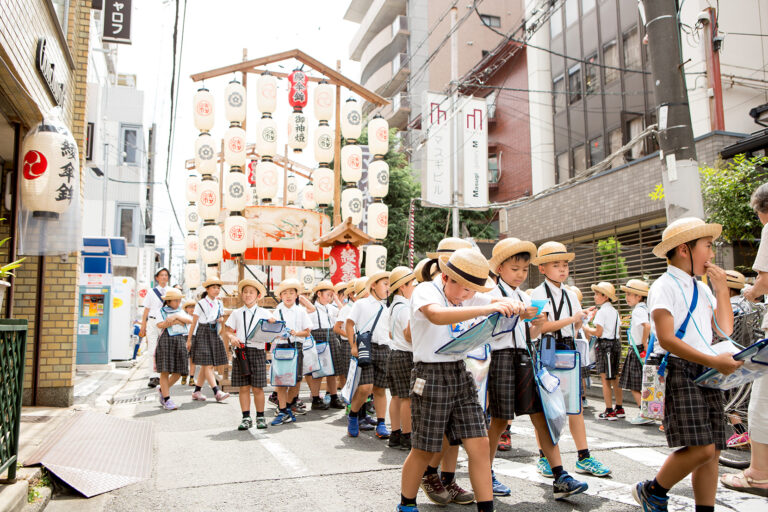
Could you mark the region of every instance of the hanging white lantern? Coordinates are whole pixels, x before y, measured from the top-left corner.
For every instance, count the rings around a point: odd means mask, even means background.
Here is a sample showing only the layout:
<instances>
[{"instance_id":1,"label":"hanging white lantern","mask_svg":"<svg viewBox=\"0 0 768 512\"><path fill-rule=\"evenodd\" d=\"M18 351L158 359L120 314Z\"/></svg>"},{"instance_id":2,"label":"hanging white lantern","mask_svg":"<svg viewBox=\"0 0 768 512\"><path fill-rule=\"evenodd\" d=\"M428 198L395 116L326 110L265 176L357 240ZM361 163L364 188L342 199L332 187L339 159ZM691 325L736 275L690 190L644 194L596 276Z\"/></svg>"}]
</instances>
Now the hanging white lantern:
<instances>
[{"instance_id":1,"label":"hanging white lantern","mask_svg":"<svg viewBox=\"0 0 768 512\"><path fill-rule=\"evenodd\" d=\"M307 122L307 116L302 112L293 112L289 114L287 131L288 145L296 153L300 153L307 146L309 133L309 126Z\"/></svg>"},{"instance_id":2,"label":"hanging white lantern","mask_svg":"<svg viewBox=\"0 0 768 512\"><path fill-rule=\"evenodd\" d=\"M221 230L218 225L211 223L205 225L201 228L199 236L200 250L203 262L209 265L216 264L220 262L222 258L222 254L223 247Z\"/></svg>"},{"instance_id":3,"label":"hanging white lantern","mask_svg":"<svg viewBox=\"0 0 768 512\"><path fill-rule=\"evenodd\" d=\"M360 146L355 144L348 144L341 148L341 171L343 180L346 182L356 183L361 179L362 173L362 150Z\"/></svg>"},{"instance_id":4,"label":"hanging white lantern","mask_svg":"<svg viewBox=\"0 0 768 512\"><path fill-rule=\"evenodd\" d=\"M231 212L238 212L243 210L248 204L250 199L249 194L249 187L247 177L240 167L233 167L227 175L225 181L225 185L224 206Z\"/></svg>"},{"instance_id":5,"label":"hanging white lantern","mask_svg":"<svg viewBox=\"0 0 768 512\"><path fill-rule=\"evenodd\" d=\"M224 228L224 247L231 256L238 256L244 254L248 246L248 236L247 221L245 217L237 215L238 216L229 216L225 219Z\"/></svg>"},{"instance_id":6,"label":"hanging white lantern","mask_svg":"<svg viewBox=\"0 0 768 512\"><path fill-rule=\"evenodd\" d=\"M201 132L195 141L195 146L194 157L196 170L202 175L207 174L212 175L216 173L217 169L217 157L213 137L207 132Z\"/></svg>"},{"instance_id":7,"label":"hanging white lantern","mask_svg":"<svg viewBox=\"0 0 768 512\"><path fill-rule=\"evenodd\" d=\"M370 195L374 198L383 198L388 194L389 182L389 166L383 159L375 160L369 164L368 171L368 183Z\"/></svg>"},{"instance_id":8,"label":"hanging white lantern","mask_svg":"<svg viewBox=\"0 0 768 512\"><path fill-rule=\"evenodd\" d=\"M316 208L317 204L314 198L314 192L312 183L311 182L304 186L299 193L301 205L303 209L311 210Z\"/></svg>"},{"instance_id":9,"label":"hanging white lantern","mask_svg":"<svg viewBox=\"0 0 768 512\"><path fill-rule=\"evenodd\" d=\"M387 205L381 202L375 202L370 204L369 205L367 211L367 232L369 236L379 240L386 239L388 227L388 209Z\"/></svg>"},{"instance_id":10,"label":"hanging white lantern","mask_svg":"<svg viewBox=\"0 0 768 512\"><path fill-rule=\"evenodd\" d=\"M257 197L263 202L271 202L276 196L278 192L279 178L279 168L269 157L265 157L256 165L255 176L255 185Z\"/></svg>"},{"instance_id":11,"label":"hanging white lantern","mask_svg":"<svg viewBox=\"0 0 768 512\"><path fill-rule=\"evenodd\" d=\"M204 220L214 220L218 217L220 210L220 203L219 182L212 180L202 180L198 189L198 198L197 203L199 216Z\"/></svg>"},{"instance_id":12,"label":"hanging white lantern","mask_svg":"<svg viewBox=\"0 0 768 512\"><path fill-rule=\"evenodd\" d=\"M313 173L312 179L314 194L314 200L321 207L329 205L333 203L334 189L334 173L330 168L324 167L319 167Z\"/></svg>"},{"instance_id":13,"label":"hanging white lantern","mask_svg":"<svg viewBox=\"0 0 768 512\"><path fill-rule=\"evenodd\" d=\"M256 152L262 156L274 156L277 151L277 124L271 116L267 115L259 120L256 125Z\"/></svg>"},{"instance_id":14,"label":"hanging white lantern","mask_svg":"<svg viewBox=\"0 0 768 512\"><path fill-rule=\"evenodd\" d=\"M199 239L197 235L193 233L189 233L185 239L185 258L187 261L196 260L199 254Z\"/></svg>"},{"instance_id":15,"label":"hanging white lantern","mask_svg":"<svg viewBox=\"0 0 768 512\"><path fill-rule=\"evenodd\" d=\"M282 280L291 279L299 279L299 274L298 267L294 266L287 266L283 268L283 273Z\"/></svg>"},{"instance_id":16,"label":"hanging white lantern","mask_svg":"<svg viewBox=\"0 0 768 512\"><path fill-rule=\"evenodd\" d=\"M315 160L320 163L329 163L333 160L334 154L334 142L335 134L333 129L326 123L321 122L321 123L316 130L314 142L314 152Z\"/></svg>"},{"instance_id":17,"label":"hanging white lantern","mask_svg":"<svg viewBox=\"0 0 768 512\"><path fill-rule=\"evenodd\" d=\"M303 284L305 289L312 289L314 285L314 271L312 268L304 267L301 274L301 281Z\"/></svg>"},{"instance_id":18,"label":"hanging white lantern","mask_svg":"<svg viewBox=\"0 0 768 512\"><path fill-rule=\"evenodd\" d=\"M246 131L238 124L233 123L227 130L224 135L224 156L226 163L232 166L239 166L244 167L246 163Z\"/></svg>"},{"instance_id":19,"label":"hanging white lantern","mask_svg":"<svg viewBox=\"0 0 768 512\"><path fill-rule=\"evenodd\" d=\"M197 202L199 198L198 193L198 188L201 180L199 175L194 171L190 171L186 183L186 196L187 202Z\"/></svg>"},{"instance_id":20,"label":"hanging white lantern","mask_svg":"<svg viewBox=\"0 0 768 512\"><path fill-rule=\"evenodd\" d=\"M363 219L363 192L357 188L347 188L342 191L341 200L341 205L342 221L344 221L351 216L353 225L359 225Z\"/></svg>"},{"instance_id":21,"label":"hanging white lantern","mask_svg":"<svg viewBox=\"0 0 768 512\"><path fill-rule=\"evenodd\" d=\"M271 113L274 112L277 104L277 79L267 71L262 73L257 80L257 108L262 113L267 112Z\"/></svg>"},{"instance_id":22,"label":"hanging white lantern","mask_svg":"<svg viewBox=\"0 0 768 512\"><path fill-rule=\"evenodd\" d=\"M242 123L246 117L246 88L238 81L233 79L227 86L225 90L225 114L227 121Z\"/></svg>"},{"instance_id":23,"label":"hanging white lantern","mask_svg":"<svg viewBox=\"0 0 768 512\"><path fill-rule=\"evenodd\" d=\"M199 224L199 215L197 210L197 206L193 203L189 203L185 210L185 226L186 230L194 232L198 230Z\"/></svg>"},{"instance_id":24,"label":"hanging white lantern","mask_svg":"<svg viewBox=\"0 0 768 512\"><path fill-rule=\"evenodd\" d=\"M368 144L371 155L384 155L388 152L389 142L389 124L379 113L368 122Z\"/></svg>"},{"instance_id":25,"label":"hanging white lantern","mask_svg":"<svg viewBox=\"0 0 768 512\"><path fill-rule=\"evenodd\" d=\"M193 107L194 123L197 130L202 131L210 131L214 124L214 98L212 93L206 88L200 88L195 94L193 98Z\"/></svg>"},{"instance_id":26,"label":"hanging white lantern","mask_svg":"<svg viewBox=\"0 0 768 512\"><path fill-rule=\"evenodd\" d=\"M365 274L370 276L380 271L386 270L387 252L386 247L379 245L370 245L365 248L366 253L365 256L366 263L365 268Z\"/></svg>"},{"instance_id":27,"label":"hanging white lantern","mask_svg":"<svg viewBox=\"0 0 768 512\"><path fill-rule=\"evenodd\" d=\"M319 120L329 120L333 117L333 113L335 105L335 88L325 80L323 80L315 87L313 99L315 118Z\"/></svg>"},{"instance_id":28,"label":"hanging white lantern","mask_svg":"<svg viewBox=\"0 0 768 512\"><path fill-rule=\"evenodd\" d=\"M296 178L293 174L287 175L286 194L286 200L287 204L291 205L296 203L298 199L298 186Z\"/></svg>"},{"instance_id":29,"label":"hanging white lantern","mask_svg":"<svg viewBox=\"0 0 768 512\"><path fill-rule=\"evenodd\" d=\"M354 98L349 98L342 107L341 112L341 128L342 136L348 141L359 139L362 128L362 115L359 104Z\"/></svg>"},{"instance_id":30,"label":"hanging white lantern","mask_svg":"<svg viewBox=\"0 0 768 512\"><path fill-rule=\"evenodd\" d=\"M185 283L189 289L194 289L200 287L201 283L200 280L201 274L199 264L195 261L189 261L185 266L184 273L185 279Z\"/></svg>"}]
</instances>

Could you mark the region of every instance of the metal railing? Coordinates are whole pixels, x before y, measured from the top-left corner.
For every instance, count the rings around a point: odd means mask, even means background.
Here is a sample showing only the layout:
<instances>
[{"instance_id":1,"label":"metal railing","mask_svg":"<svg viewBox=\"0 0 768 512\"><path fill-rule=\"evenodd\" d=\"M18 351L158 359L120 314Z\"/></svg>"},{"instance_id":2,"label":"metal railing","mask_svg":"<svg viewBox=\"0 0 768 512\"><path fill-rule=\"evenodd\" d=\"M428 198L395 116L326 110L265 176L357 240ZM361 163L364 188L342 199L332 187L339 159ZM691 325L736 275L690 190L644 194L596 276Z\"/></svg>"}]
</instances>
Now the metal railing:
<instances>
[{"instance_id":1,"label":"metal railing","mask_svg":"<svg viewBox=\"0 0 768 512\"><path fill-rule=\"evenodd\" d=\"M8 469L8 480L15 480L18 455L19 440L26 344L27 328L27 320L5 319L0 319L0 473Z\"/></svg>"}]
</instances>

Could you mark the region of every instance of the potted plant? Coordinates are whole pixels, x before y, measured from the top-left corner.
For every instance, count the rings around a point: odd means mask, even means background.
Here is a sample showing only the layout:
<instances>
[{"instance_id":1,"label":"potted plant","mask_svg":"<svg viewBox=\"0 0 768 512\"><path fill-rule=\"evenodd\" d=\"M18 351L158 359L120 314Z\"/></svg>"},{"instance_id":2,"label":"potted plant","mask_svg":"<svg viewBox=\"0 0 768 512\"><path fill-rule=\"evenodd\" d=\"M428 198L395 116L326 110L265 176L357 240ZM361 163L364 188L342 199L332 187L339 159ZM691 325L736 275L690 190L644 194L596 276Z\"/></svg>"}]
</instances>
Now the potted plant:
<instances>
[{"instance_id":1,"label":"potted plant","mask_svg":"<svg viewBox=\"0 0 768 512\"><path fill-rule=\"evenodd\" d=\"M10 282L6 281L8 276L14 276L12 270L20 267L25 258L22 258L0 267L0 309L2 309L4 298L6 291L10 286ZM0 241L0 248L11 238L8 237ZM0 221L4 221L4 218L0 218Z\"/></svg>"}]
</instances>

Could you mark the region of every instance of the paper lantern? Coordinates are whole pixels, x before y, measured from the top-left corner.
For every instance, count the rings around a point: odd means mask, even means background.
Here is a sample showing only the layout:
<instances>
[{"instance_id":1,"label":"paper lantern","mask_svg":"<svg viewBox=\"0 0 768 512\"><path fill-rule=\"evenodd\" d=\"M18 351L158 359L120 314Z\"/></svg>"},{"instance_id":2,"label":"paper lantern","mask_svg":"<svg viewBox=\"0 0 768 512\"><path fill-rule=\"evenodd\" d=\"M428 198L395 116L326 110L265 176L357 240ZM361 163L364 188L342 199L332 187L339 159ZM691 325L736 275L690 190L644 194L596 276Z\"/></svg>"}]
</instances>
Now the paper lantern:
<instances>
[{"instance_id":1,"label":"paper lantern","mask_svg":"<svg viewBox=\"0 0 768 512\"><path fill-rule=\"evenodd\" d=\"M79 191L80 167L77 145L68 130L43 122L35 128L35 132L27 135L24 139L21 152L23 156L20 163L22 205L25 210L32 211L34 217L56 219L70 207L73 194ZM105 175L102 179L108 179Z\"/></svg>"},{"instance_id":2,"label":"paper lantern","mask_svg":"<svg viewBox=\"0 0 768 512\"><path fill-rule=\"evenodd\" d=\"M185 210L185 227L187 231L196 232L199 226L199 217L196 205L193 203L189 203Z\"/></svg>"},{"instance_id":3,"label":"paper lantern","mask_svg":"<svg viewBox=\"0 0 768 512\"><path fill-rule=\"evenodd\" d=\"M333 160L334 154L334 143L335 133L333 129L329 126L327 122L322 122L315 131L314 144L314 152L315 160L320 163L329 163Z\"/></svg>"},{"instance_id":4,"label":"paper lantern","mask_svg":"<svg viewBox=\"0 0 768 512\"><path fill-rule=\"evenodd\" d=\"M232 166L237 166L244 167L246 163L246 135L245 131L239 124L233 123L227 130L224 135L224 156L226 163Z\"/></svg>"},{"instance_id":5,"label":"paper lantern","mask_svg":"<svg viewBox=\"0 0 768 512\"><path fill-rule=\"evenodd\" d=\"M377 272L386 270L387 251L385 247L380 245L370 245L365 247L365 273L369 276L374 274Z\"/></svg>"},{"instance_id":6,"label":"paper lantern","mask_svg":"<svg viewBox=\"0 0 768 512\"><path fill-rule=\"evenodd\" d=\"M194 123L197 130L202 131L210 131L214 124L214 98L211 92L205 88L200 88L195 94L193 98L193 107Z\"/></svg>"},{"instance_id":7,"label":"paper lantern","mask_svg":"<svg viewBox=\"0 0 768 512\"><path fill-rule=\"evenodd\" d=\"M208 223L201 228L199 236L200 250L203 262L209 265L216 264L220 262L222 258L222 254L223 247L221 230L218 225L212 223Z\"/></svg>"},{"instance_id":8,"label":"paper lantern","mask_svg":"<svg viewBox=\"0 0 768 512\"><path fill-rule=\"evenodd\" d=\"M301 69L294 69L288 77L290 85L288 103L293 107L295 112L300 112L307 104L308 99L307 92L307 76Z\"/></svg>"},{"instance_id":9,"label":"paper lantern","mask_svg":"<svg viewBox=\"0 0 768 512\"><path fill-rule=\"evenodd\" d=\"M362 148L358 145L352 144L348 144L341 148L341 172L343 180L346 182L356 183L361 179L362 173Z\"/></svg>"},{"instance_id":10,"label":"paper lantern","mask_svg":"<svg viewBox=\"0 0 768 512\"><path fill-rule=\"evenodd\" d=\"M260 75L257 81L257 108L262 114L266 112L271 113L275 111L277 102L277 78L267 71L266 71Z\"/></svg>"},{"instance_id":11,"label":"paper lantern","mask_svg":"<svg viewBox=\"0 0 768 512\"><path fill-rule=\"evenodd\" d=\"M377 114L368 122L368 143L371 154L378 155L384 155L388 152L389 142L389 126L386 120L381 115Z\"/></svg>"},{"instance_id":12,"label":"paper lantern","mask_svg":"<svg viewBox=\"0 0 768 512\"><path fill-rule=\"evenodd\" d=\"M360 138L362 127L362 115L359 104L354 98L349 98L342 107L341 112L341 128L342 136L348 141L354 141Z\"/></svg>"},{"instance_id":13,"label":"paper lantern","mask_svg":"<svg viewBox=\"0 0 768 512\"><path fill-rule=\"evenodd\" d=\"M198 188L198 198L197 203L199 216L204 220L214 220L218 217L220 210L220 202L219 183L211 179L207 180L202 180Z\"/></svg>"},{"instance_id":14,"label":"paper lantern","mask_svg":"<svg viewBox=\"0 0 768 512\"><path fill-rule=\"evenodd\" d=\"M255 184L256 194L260 201L265 202L271 202L278 193L279 175L279 169L277 165L273 163L272 159L268 157L264 157L256 166L255 179Z\"/></svg>"},{"instance_id":15,"label":"paper lantern","mask_svg":"<svg viewBox=\"0 0 768 512\"><path fill-rule=\"evenodd\" d=\"M227 86L225 90L225 114L227 121L242 123L246 117L246 88L238 81L233 79Z\"/></svg>"},{"instance_id":16,"label":"paper lantern","mask_svg":"<svg viewBox=\"0 0 768 512\"><path fill-rule=\"evenodd\" d=\"M313 97L314 103L314 114L316 119L329 121L332 118L335 105L335 87L329 84L326 80L322 80L315 88Z\"/></svg>"},{"instance_id":17,"label":"paper lantern","mask_svg":"<svg viewBox=\"0 0 768 512\"><path fill-rule=\"evenodd\" d=\"M314 192L312 183L311 182L304 186L299 193L301 205L303 209L308 209L310 210L316 208L317 205L314 198Z\"/></svg>"},{"instance_id":18,"label":"paper lantern","mask_svg":"<svg viewBox=\"0 0 768 512\"><path fill-rule=\"evenodd\" d=\"M363 219L363 192L357 188L347 188L342 191L341 200L341 207L342 219L343 221L350 217L352 218L352 223L355 225L359 225Z\"/></svg>"},{"instance_id":19,"label":"paper lantern","mask_svg":"<svg viewBox=\"0 0 768 512\"><path fill-rule=\"evenodd\" d=\"M200 268L196 261L189 261L185 266L184 273L186 286L190 289L194 289L200 287L201 283L200 276L201 278Z\"/></svg>"},{"instance_id":20,"label":"paper lantern","mask_svg":"<svg viewBox=\"0 0 768 512\"><path fill-rule=\"evenodd\" d=\"M306 115L301 112L292 112L288 118L288 125L287 129L288 145L296 153L300 153L307 145L309 133L307 119Z\"/></svg>"},{"instance_id":21,"label":"paper lantern","mask_svg":"<svg viewBox=\"0 0 768 512\"><path fill-rule=\"evenodd\" d=\"M360 277L360 252L358 248L350 243L337 243L331 248L330 253L329 269L332 283L337 284L340 282L347 282Z\"/></svg>"},{"instance_id":22,"label":"paper lantern","mask_svg":"<svg viewBox=\"0 0 768 512\"><path fill-rule=\"evenodd\" d=\"M314 277L314 270L311 268L303 267L301 274L301 281L305 288L306 289L311 289L314 285L315 278Z\"/></svg>"},{"instance_id":23,"label":"paper lantern","mask_svg":"<svg viewBox=\"0 0 768 512\"><path fill-rule=\"evenodd\" d=\"M202 175L207 174L212 175L217 172L217 157L213 137L207 132L201 132L195 141L194 157L196 170Z\"/></svg>"},{"instance_id":24,"label":"paper lantern","mask_svg":"<svg viewBox=\"0 0 768 512\"><path fill-rule=\"evenodd\" d=\"M329 205L333 203L334 189L334 172L329 168L325 167L321 167L316 169L313 173L312 179L314 195L314 199L317 204L322 207Z\"/></svg>"},{"instance_id":25,"label":"paper lantern","mask_svg":"<svg viewBox=\"0 0 768 512\"><path fill-rule=\"evenodd\" d=\"M389 182L389 165L382 159L376 159L368 165L368 183L370 195L374 198L383 198L388 194Z\"/></svg>"},{"instance_id":26,"label":"paper lantern","mask_svg":"<svg viewBox=\"0 0 768 512\"><path fill-rule=\"evenodd\" d=\"M201 180L199 176L195 171L191 171L187 178L186 185L186 198L188 202L192 203L196 203L199 199L198 194L198 190Z\"/></svg>"},{"instance_id":27,"label":"paper lantern","mask_svg":"<svg viewBox=\"0 0 768 512\"><path fill-rule=\"evenodd\" d=\"M294 266L287 266L283 268L283 273L282 278L283 280L290 279L298 279L300 278L299 274L298 267Z\"/></svg>"},{"instance_id":28,"label":"paper lantern","mask_svg":"<svg viewBox=\"0 0 768 512\"><path fill-rule=\"evenodd\" d=\"M262 156L274 156L277 151L277 124L273 118L268 113L256 123L256 152Z\"/></svg>"},{"instance_id":29,"label":"paper lantern","mask_svg":"<svg viewBox=\"0 0 768 512\"><path fill-rule=\"evenodd\" d=\"M287 204L291 205L296 203L298 199L298 186L297 181L295 176L291 174L287 176L286 191L286 200Z\"/></svg>"},{"instance_id":30,"label":"paper lantern","mask_svg":"<svg viewBox=\"0 0 768 512\"><path fill-rule=\"evenodd\" d=\"M185 258L187 261L196 260L199 254L199 239L197 235L193 233L191 233L186 236L185 241Z\"/></svg>"},{"instance_id":31,"label":"paper lantern","mask_svg":"<svg viewBox=\"0 0 768 512\"><path fill-rule=\"evenodd\" d=\"M231 212L241 212L249 203L251 198L249 193L249 189L247 177L243 171L237 167L233 167L227 175L225 181L225 185L224 206Z\"/></svg>"},{"instance_id":32,"label":"paper lantern","mask_svg":"<svg viewBox=\"0 0 768 512\"><path fill-rule=\"evenodd\" d=\"M232 215L225 218L224 229L224 247L231 256L238 256L244 254L248 246L248 232L247 221L244 216Z\"/></svg>"},{"instance_id":33,"label":"paper lantern","mask_svg":"<svg viewBox=\"0 0 768 512\"><path fill-rule=\"evenodd\" d=\"M388 209L387 205L381 202L375 202L370 204L369 205L367 211L367 232L369 236L379 240L386 238L388 229Z\"/></svg>"}]
</instances>

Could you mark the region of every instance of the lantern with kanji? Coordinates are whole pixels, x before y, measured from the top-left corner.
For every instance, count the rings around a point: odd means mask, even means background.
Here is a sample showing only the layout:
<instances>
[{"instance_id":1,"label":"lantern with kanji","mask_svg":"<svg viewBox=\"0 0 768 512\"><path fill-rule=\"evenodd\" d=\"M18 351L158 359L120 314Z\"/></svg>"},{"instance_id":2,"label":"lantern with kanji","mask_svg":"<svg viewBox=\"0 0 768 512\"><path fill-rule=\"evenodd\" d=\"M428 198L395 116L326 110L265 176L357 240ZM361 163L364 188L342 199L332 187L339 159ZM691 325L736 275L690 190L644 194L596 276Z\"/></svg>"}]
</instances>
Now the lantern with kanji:
<instances>
[{"instance_id":1,"label":"lantern with kanji","mask_svg":"<svg viewBox=\"0 0 768 512\"><path fill-rule=\"evenodd\" d=\"M268 71L266 71L260 75L257 81L257 107L260 112L274 113L277 102L277 79Z\"/></svg>"},{"instance_id":2,"label":"lantern with kanji","mask_svg":"<svg viewBox=\"0 0 768 512\"><path fill-rule=\"evenodd\" d=\"M385 247L380 245L371 245L366 246L365 263L365 271L368 276L375 274L377 272L386 270L387 251Z\"/></svg>"},{"instance_id":3,"label":"lantern with kanji","mask_svg":"<svg viewBox=\"0 0 768 512\"><path fill-rule=\"evenodd\" d=\"M307 76L301 69L294 69L288 78L290 84L289 95L289 103L293 108L295 112L299 112L306 106L308 101Z\"/></svg>"},{"instance_id":4,"label":"lantern with kanji","mask_svg":"<svg viewBox=\"0 0 768 512\"><path fill-rule=\"evenodd\" d=\"M317 204L314 198L314 190L312 182L310 182L301 189L299 193L300 201L302 209L308 209L310 210L316 208Z\"/></svg>"},{"instance_id":5,"label":"lantern with kanji","mask_svg":"<svg viewBox=\"0 0 768 512\"><path fill-rule=\"evenodd\" d=\"M237 80L232 80L227 86L225 90L225 114L227 121L242 123L246 117L246 91L244 86Z\"/></svg>"},{"instance_id":6,"label":"lantern with kanji","mask_svg":"<svg viewBox=\"0 0 768 512\"><path fill-rule=\"evenodd\" d=\"M294 266L284 266L283 271L282 280L291 279L299 279L300 277L298 267Z\"/></svg>"},{"instance_id":7,"label":"lantern with kanji","mask_svg":"<svg viewBox=\"0 0 768 512\"><path fill-rule=\"evenodd\" d=\"M352 218L352 224L357 225L361 223L363 219L363 195L362 191L355 187L343 189L341 196L341 211L342 219Z\"/></svg>"},{"instance_id":8,"label":"lantern with kanji","mask_svg":"<svg viewBox=\"0 0 768 512\"><path fill-rule=\"evenodd\" d=\"M309 132L306 114L300 112L292 112L288 117L287 135L288 141L288 146L292 148L293 152L297 153L301 153L303 149L307 147Z\"/></svg>"},{"instance_id":9,"label":"lantern with kanji","mask_svg":"<svg viewBox=\"0 0 768 512\"><path fill-rule=\"evenodd\" d=\"M198 198L197 203L199 216L204 220L214 220L218 217L220 209L219 183L211 179L201 180L198 190Z\"/></svg>"},{"instance_id":10,"label":"lantern with kanji","mask_svg":"<svg viewBox=\"0 0 768 512\"><path fill-rule=\"evenodd\" d=\"M215 175L217 172L217 160L213 136L208 132L201 132L195 141L194 157L196 170L203 175Z\"/></svg>"},{"instance_id":11,"label":"lantern with kanji","mask_svg":"<svg viewBox=\"0 0 768 512\"><path fill-rule=\"evenodd\" d=\"M334 193L334 175L332 170L327 167L320 167L314 171L312 179L314 194L314 199L317 204L322 207L332 204Z\"/></svg>"},{"instance_id":12,"label":"lantern with kanji","mask_svg":"<svg viewBox=\"0 0 768 512\"><path fill-rule=\"evenodd\" d=\"M195 94L193 98L193 114L195 127L200 131L207 132L211 130L214 124L214 98L211 92L202 86Z\"/></svg>"},{"instance_id":13,"label":"lantern with kanji","mask_svg":"<svg viewBox=\"0 0 768 512\"><path fill-rule=\"evenodd\" d=\"M201 275L199 266L197 262L193 260L191 260L186 263L184 271L185 283L189 289L194 289L199 287L201 283L200 280Z\"/></svg>"},{"instance_id":14,"label":"lantern with kanji","mask_svg":"<svg viewBox=\"0 0 768 512\"><path fill-rule=\"evenodd\" d=\"M185 259L188 261L197 259L199 251L199 239L197 235L193 232L194 233L189 233L185 239Z\"/></svg>"},{"instance_id":15,"label":"lantern with kanji","mask_svg":"<svg viewBox=\"0 0 768 512\"><path fill-rule=\"evenodd\" d=\"M239 123L232 123L224 135L224 156L226 163L232 166L239 166L244 167L246 163L246 135L245 130L241 127Z\"/></svg>"},{"instance_id":16,"label":"lantern with kanji","mask_svg":"<svg viewBox=\"0 0 768 512\"><path fill-rule=\"evenodd\" d=\"M370 152L375 155L384 155L388 152L389 136L389 127L387 122L380 114L376 114L368 123L368 143Z\"/></svg>"},{"instance_id":17,"label":"lantern with kanji","mask_svg":"<svg viewBox=\"0 0 768 512\"><path fill-rule=\"evenodd\" d=\"M272 158L266 156L256 165L255 178L255 187L257 196L262 203L270 203L276 196L278 191L279 177L279 168L272 160Z\"/></svg>"},{"instance_id":18,"label":"lantern with kanji","mask_svg":"<svg viewBox=\"0 0 768 512\"><path fill-rule=\"evenodd\" d=\"M356 278L360 277L360 253L358 248L349 242L345 244L337 244L332 247L330 253L330 269L331 280L333 283L348 282Z\"/></svg>"},{"instance_id":19,"label":"lantern with kanji","mask_svg":"<svg viewBox=\"0 0 768 512\"><path fill-rule=\"evenodd\" d=\"M230 255L235 256L243 255L248 246L248 237L247 220L242 216L238 214L241 212L235 212L225 219L224 228L224 242L225 248Z\"/></svg>"},{"instance_id":20,"label":"lantern with kanji","mask_svg":"<svg viewBox=\"0 0 768 512\"><path fill-rule=\"evenodd\" d=\"M323 164L330 164L334 156L334 130L329 126L327 121L321 121L315 133L314 155L317 162Z\"/></svg>"},{"instance_id":21,"label":"lantern with kanji","mask_svg":"<svg viewBox=\"0 0 768 512\"><path fill-rule=\"evenodd\" d=\"M301 281L305 289L312 289L315 280L314 275L314 271L312 268L304 267L301 273Z\"/></svg>"},{"instance_id":22,"label":"lantern with kanji","mask_svg":"<svg viewBox=\"0 0 768 512\"><path fill-rule=\"evenodd\" d=\"M286 191L286 202L288 205L292 205L296 203L298 199L298 186L296 178L292 173L287 176Z\"/></svg>"},{"instance_id":23,"label":"lantern with kanji","mask_svg":"<svg viewBox=\"0 0 768 512\"><path fill-rule=\"evenodd\" d=\"M368 183L370 195L374 198L383 198L388 194L389 182L389 167L385 160L379 155L377 155L372 163L370 163L368 169Z\"/></svg>"},{"instance_id":24,"label":"lantern with kanji","mask_svg":"<svg viewBox=\"0 0 768 512\"><path fill-rule=\"evenodd\" d=\"M329 84L327 80L323 79L319 83L314 89L314 93L313 97L314 101L314 115L319 120L330 120L333 116L333 112L335 105L335 88Z\"/></svg>"},{"instance_id":25,"label":"lantern with kanji","mask_svg":"<svg viewBox=\"0 0 768 512\"><path fill-rule=\"evenodd\" d=\"M208 265L214 265L219 263L222 258L222 237L221 228L212 221L207 221L203 226L200 231L199 237L200 251L202 255L202 261Z\"/></svg>"},{"instance_id":26,"label":"lantern with kanji","mask_svg":"<svg viewBox=\"0 0 768 512\"><path fill-rule=\"evenodd\" d=\"M201 181L199 175L195 171L191 171L187 178L186 185L186 197L187 201L193 203L198 201L198 189Z\"/></svg>"},{"instance_id":27,"label":"lantern with kanji","mask_svg":"<svg viewBox=\"0 0 768 512\"><path fill-rule=\"evenodd\" d=\"M186 230L190 232L194 232L198 230L199 224L199 217L195 203L190 202L185 210L185 226Z\"/></svg>"},{"instance_id":28,"label":"lantern with kanji","mask_svg":"<svg viewBox=\"0 0 768 512\"><path fill-rule=\"evenodd\" d=\"M225 186L224 205L230 212L241 211L248 205L250 200L248 188L248 181L246 176L240 167L233 166L230 170L225 181Z\"/></svg>"},{"instance_id":29,"label":"lantern with kanji","mask_svg":"<svg viewBox=\"0 0 768 512\"><path fill-rule=\"evenodd\" d=\"M342 135L348 143L354 143L360 136L362 128L362 115L359 103L353 98L349 98L342 107L340 120Z\"/></svg>"},{"instance_id":30,"label":"lantern with kanji","mask_svg":"<svg viewBox=\"0 0 768 512\"><path fill-rule=\"evenodd\" d=\"M368 234L372 237L379 240L386 238L388 227L388 206L382 202L373 202L368 206L367 215L367 226Z\"/></svg>"},{"instance_id":31,"label":"lantern with kanji","mask_svg":"<svg viewBox=\"0 0 768 512\"><path fill-rule=\"evenodd\" d=\"M269 113L265 113L256 125L256 151L259 155L266 156L274 156L277 151L277 125L275 121Z\"/></svg>"},{"instance_id":32,"label":"lantern with kanji","mask_svg":"<svg viewBox=\"0 0 768 512\"><path fill-rule=\"evenodd\" d=\"M341 171L342 177L345 182L356 183L361 179L362 173L362 150L360 146L355 144L348 144L341 148Z\"/></svg>"}]
</instances>

